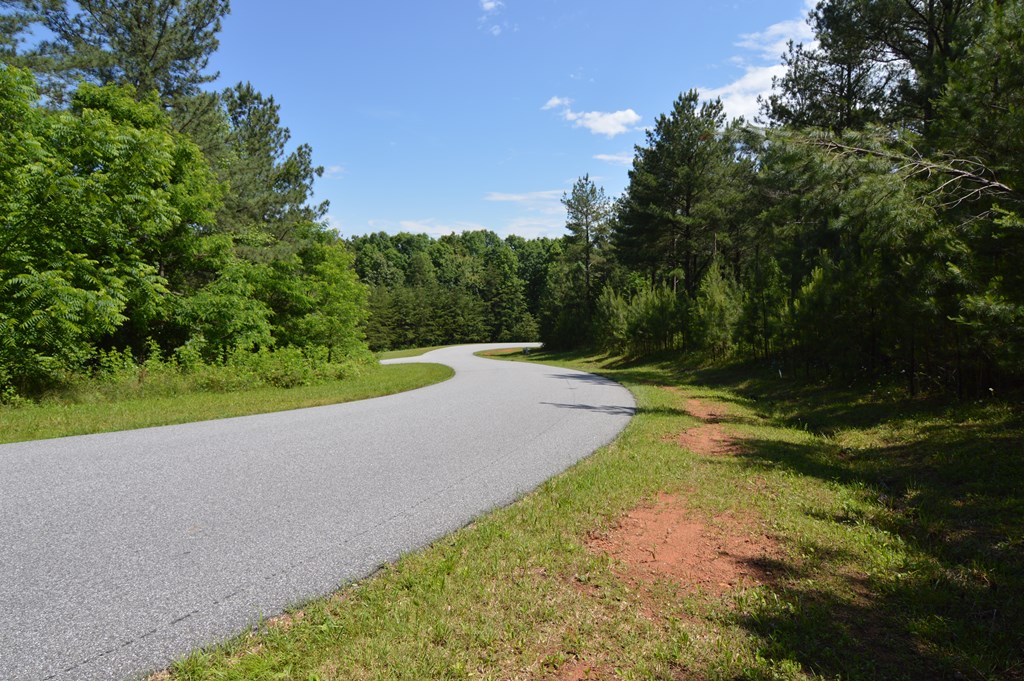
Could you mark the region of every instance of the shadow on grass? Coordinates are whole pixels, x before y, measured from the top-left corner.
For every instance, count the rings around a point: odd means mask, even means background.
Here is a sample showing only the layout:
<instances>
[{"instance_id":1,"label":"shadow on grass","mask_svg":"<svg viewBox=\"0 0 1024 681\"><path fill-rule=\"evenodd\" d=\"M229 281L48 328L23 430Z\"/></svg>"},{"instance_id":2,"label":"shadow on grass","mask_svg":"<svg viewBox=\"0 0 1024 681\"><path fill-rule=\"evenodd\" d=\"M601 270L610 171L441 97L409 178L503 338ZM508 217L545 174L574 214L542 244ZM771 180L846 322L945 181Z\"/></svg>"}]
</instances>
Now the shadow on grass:
<instances>
[{"instance_id":1,"label":"shadow on grass","mask_svg":"<svg viewBox=\"0 0 1024 681\"><path fill-rule=\"evenodd\" d=\"M816 588L817 580L789 581L779 592L792 611L765 606L739 622L764 640L766 656L794 658L807 668L825 676L860 678L1024 678L1024 602L1024 562L1022 552L1021 430L1001 425L997 422L927 426L909 443L850 451L820 440L804 444L766 440L746 440L739 456L752 468L784 469L856 490L873 510L845 509L838 512L805 511L809 517L839 525L866 525L899 538L906 546L905 563L872 578L842 573L852 560L817 549L810 552L821 575L845 582L846 589ZM857 597L843 600L835 594L851 590Z\"/></svg>"},{"instance_id":2,"label":"shadow on grass","mask_svg":"<svg viewBox=\"0 0 1024 681\"><path fill-rule=\"evenodd\" d=\"M551 359L585 362L605 376L626 384L692 386L729 392L740 403L773 413L768 425L795 427L825 436L798 443L765 439L744 440L740 463L752 470L782 470L843 487L858 503L838 511L807 510L805 515L835 527L865 525L874 529L873 537L892 536L899 548L888 553L900 559L882 574L858 573L858 557L830 546L792 546L803 558L772 566L772 573L786 576L771 587L776 596L740 609L736 622L760 638L762 656L777 661L791 660L824 677L905 679L976 678L1024 679L1024 420L1020 402L959 403L939 398L907 400L900 386L865 384L841 388L780 378L778 370L750 363L708 368L696 367L673 354L636 361L574 353L551 353ZM859 446L842 446L844 432L862 436ZM740 422L735 417L723 416L721 423Z\"/></svg>"}]
</instances>

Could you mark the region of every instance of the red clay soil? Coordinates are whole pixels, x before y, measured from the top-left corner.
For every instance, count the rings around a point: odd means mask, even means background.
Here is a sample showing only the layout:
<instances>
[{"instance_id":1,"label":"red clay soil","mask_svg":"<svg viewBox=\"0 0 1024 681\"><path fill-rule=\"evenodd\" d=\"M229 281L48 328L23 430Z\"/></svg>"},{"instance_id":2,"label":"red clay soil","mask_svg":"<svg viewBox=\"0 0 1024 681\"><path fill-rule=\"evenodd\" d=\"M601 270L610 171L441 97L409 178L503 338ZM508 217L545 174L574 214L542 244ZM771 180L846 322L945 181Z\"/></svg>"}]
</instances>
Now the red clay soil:
<instances>
[{"instance_id":1,"label":"red clay soil","mask_svg":"<svg viewBox=\"0 0 1024 681\"><path fill-rule=\"evenodd\" d=\"M592 550L606 553L620 562L627 578L642 582L671 579L687 590L698 590L719 594L740 586L751 586L767 582L771 578L770 559L779 554L777 545L751 522L738 518L730 512L715 517L712 522L705 522L692 516L681 497L662 494L654 505L635 509L623 516L609 533L590 539L589 546Z\"/></svg>"},{"instance_id":2,"label":"red clay soil","mask_svg":"<svg viewBox=\"0 0 1024 681\"><path fill-rule=\"evenodd\" d=\"M726 433L722 427L716 423L707 423L689 429L673 437L672 440L682 448L697 454L708 456L724 456L737 453L740 449L735 437Z\"/></svg>"},{"instance_id":3,"label":"red clay soil","mask_svg":"<svg viewBox=\"0 0 1024 681\"><path fill-rule=\"evenodd\" d=\"M695 399L687 399L685 409L690 415L703 421L703 424L689 429L671 438L679 446L694 453L706 456L723 456L737 453L740 448L736 437L727 433L718 422L730 415L727 406Z\"/></svg>"},{"instance_id":4,"label":"red clay soil","mask_svg":"<svg viewBox=\"0 0 1024 681\"><path fill-rule=\"evenodd\" d=\"M724 405L709 402L705 402L695 399L688 399L685 406L685 410L691 415L704 421L710 423L715 423L730 415L728 408Z\"/></svg>"},{"instance_id":5,"label":"red clay soil","mask_svg":"<svg viewBox=\"0 0 1024 681\"><path fill-rule=\"evenodd\" d=\"M605 681L617 678L614 674L606 670L595 667L588 663L581 661L570 663L559 668L557 674L553 678L557 681Z\"/></svg>"}]
</instances>

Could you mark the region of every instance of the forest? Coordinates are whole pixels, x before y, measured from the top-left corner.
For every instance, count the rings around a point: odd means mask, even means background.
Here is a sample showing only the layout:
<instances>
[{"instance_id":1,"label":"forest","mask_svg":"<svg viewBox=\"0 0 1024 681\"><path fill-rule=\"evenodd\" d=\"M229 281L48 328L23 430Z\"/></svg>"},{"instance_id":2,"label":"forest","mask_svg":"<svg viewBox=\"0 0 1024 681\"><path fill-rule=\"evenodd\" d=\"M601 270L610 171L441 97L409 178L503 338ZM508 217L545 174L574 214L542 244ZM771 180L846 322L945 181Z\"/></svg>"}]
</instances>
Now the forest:
<instances>
[{"instance_id":1,"label":"forest","mask_svg":"<svg viewBox=\"0 0 1024 681\"><path fill-rule=\"evenodd\" d=\"M585 172L565 195L566 233L562 238L527 239L482 231L442 236L378 233L344 239L326 225L326 205L313 203L313 183L322 173L308 144L292 148L275 99L244 82L216 93L206 88L216 77L206 71L228 0L80 0L0 0L0 391L5 399L37 395L75 376L98 371L114 357L140 362L154 356L181 365L274 363L276 357L328 367L371 361L371 351L462 342L542 340L550 348L594 348L634 357L673 349L711 360L755 358L789 375L844 381L882 376L901 381L909 393L1002 394L1024 379L1024 89L1024 4L1018 0L822 0L812 12L813 45L790 44L758 120L728 120L722 103L685 90L654 123L636 150L625 193L611 198Z\"/></svg>"}]
</instances>

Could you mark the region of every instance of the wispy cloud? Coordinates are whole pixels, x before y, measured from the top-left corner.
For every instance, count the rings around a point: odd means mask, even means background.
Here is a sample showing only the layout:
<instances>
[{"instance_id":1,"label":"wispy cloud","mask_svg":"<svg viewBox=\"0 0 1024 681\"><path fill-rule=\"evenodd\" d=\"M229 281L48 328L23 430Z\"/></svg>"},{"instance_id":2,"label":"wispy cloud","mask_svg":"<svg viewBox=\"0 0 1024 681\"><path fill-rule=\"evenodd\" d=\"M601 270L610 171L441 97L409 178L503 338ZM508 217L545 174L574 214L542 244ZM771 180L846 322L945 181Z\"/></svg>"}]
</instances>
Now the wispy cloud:
<instances>
[{"instance_id":1,"label":"wispy cloud","mask_svg":"<svg viewBox=\"0 0 1024 681\"><path fill-rule=\"evenodd\" d=\"M347 171L345 167L340 165L329 165L324 168L324 177L333 179L335 178L339 178L345 175Z\"/></svg>"},{"instance_id":2,"label":"wispy cloud","mask_svg":"<svg viewBox=\"0 0 1024 681\"><path fill-rule=\"evenodd\" d=\"M791 40L797 43L811 41L814 37L813 30L804 17L775 23L763 31L741 35L736 45L756 53L762 60L778 61L787 48L787 43Z\"/></svg>"},{"instance_id":3,"label":"wispy cloud","mask_svg":"<svg viewBox=\"0 0 1024 681\"><path fill-rule=\"evenodd\" d=\"M448 221L431 218L424 218L420 219L390 220L373 219L366 222L370 231L382 231L392 234L400 232L408 232L416 234L426 234L435 238L448 234L487 229L484 225L466 221Z\"/></svg>"},{"instance_id":4,"label":"wispy cloud","mask_svg":"<svg viewBox=\"0 0 1024 681\"><path fill-rule=\"evenodd\" d=\"M562 189L518 193L490 192L484 196L484 201L513 203L518 204L525 209L546 214L564 214L564 209L561 204L561 199L564 193Z\"/></svg>"},{"instance_id":5,"label":"wispy cloud","mask_svg":"<svg viewBox=\"0 0 1024 681\"><path fill-rule=\"evenodd\" d=\"M565 235L565 221L564 216L558 218L552 217L546 218L542 216L526 216L514 218L496 231L502 236L513 234L529 239L544 237L556 238Z\"/></svg>"},{"instance_id":6,"label":"wispy cloud","mask_svg":"<svg viewBox=\"0 0 1024 681\"><path fill-rule=\"evenodd\" d=\"M803 17L777 22L760 31L741 35L735 46L744 49L744 53L733 56L729 61L743 69L743 74L735 80L723 86L711 88L705 87L700 88L702 96L709 99L720 98L728 114L733 117L742 116L751 122L759 113L758 98L769 95L771 91L772 79L785 75L785 68L781 63L781 56L786 50L788 41L813 45L814 34L807 20L807 14L816 4L815 0L804 0Z\"/></svg>"},{"instance_id":7,"label":"wispy cloud","mask_svg":"<svg viewBox=\"0 0 1024 681\"><path fill-rule=\"evenodd\" d=\"M507 30L517 31L519 26L513 26L501 18L505 8L505 3L501 0L479 0L479 6L482 13L478 20L479 27L492 35L492 36L497 37Z\"/></svg>"},{"instance_id":8,"label":"wispy cloud","mask_svg":"<svg viewBox=\"0 0 1024 681\"><path fill-rule=\"evenodd\" d=\"M564 192L563 188L546 190L523 192L489 192L483 197L484 201L511 204L515 207L515 214L502 226L496 227L495 231L503 236L515 234L528 238L545 236L554 238L563 234L565 222L565 209L561 202Z\"/></svg>"},{"instance_id":9,"label":"wispy cloud","mask_svg":"<svg viewBox=\"0 0 1024 681\"><path fill-rule=\"evenodd\" d=\"M624 152L617 154L598 154L593 156L594 159L618 165L629 166L631 165L634 159L634 153Z\"/></svg>"},{"instance_id":10,"label":"wispy cloud","mask_svg":"<svg viewBox=\"0 0 1024 681\"><path fill-rule=\"evenodd\" d=\"M553 96L540 109L545 110L559 109L561 117L565 120L573 123L575 127L582 127L594 134L604 135L610 138L633 130L642 117L631 108L613 112L576 112L571 109L571 99Z\"/></svg>"},{"instance_id":11,"label":"wispy cloud","mask_svg":"<svg viewBox=\"0 0 1024 681\"><path fill-rule=\"evenodd\" d=\"M398 222L403 232L404 231L415 233L424 233L434 237L438 237L448 234L487 229L485 226L475 223L464 221L454 221L450 222L437 220L432 218L420 220L405 220Z\"/></svg>"},{"instance_id":12,"label":"wispy cloud","mask_svg":"<svg viewBox=\"0 0 1024 681\"><path fill-rule=\"evenodd\" d=\"M545 104L542 108L542 110L549 110L557 108L568 108L572 102L569 98L563 98L556 96L552 96Z\"/></svg>"}]
</instances>

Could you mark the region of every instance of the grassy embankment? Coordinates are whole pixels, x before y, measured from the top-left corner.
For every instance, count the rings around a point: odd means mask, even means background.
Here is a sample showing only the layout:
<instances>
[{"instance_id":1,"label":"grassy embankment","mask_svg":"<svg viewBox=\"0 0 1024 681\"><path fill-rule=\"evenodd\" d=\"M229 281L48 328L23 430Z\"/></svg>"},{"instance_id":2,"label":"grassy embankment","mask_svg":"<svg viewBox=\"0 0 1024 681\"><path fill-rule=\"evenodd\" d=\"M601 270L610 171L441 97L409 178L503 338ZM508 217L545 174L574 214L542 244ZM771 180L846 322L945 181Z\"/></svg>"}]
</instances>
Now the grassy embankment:
<instances>
[{"instance_id":1,"label":"grassy embankment","mask_svg":"<svg viewBox=\"0 0 1024 681\"><path fill-rule=\"evenodd\" d=\"M192 391L171 395L146 395L144 390L133 390L137 394L129 398L118 397L117 390L87 392L72 399L49 398L38 403L28 403L18 406L0 406L0 444L21 441L167 425L325 405L371 398L410 390L446 380L454 374L449 367L436 364L407 364L366 368L348 378L312 385L287 388L265 387L223 392L211 391Z\"/></svg>"},{"instance_id":2,"label":"grassy embankment","mask_svg":"<svg viewBox=\"0 0 1024 681\"><path fill-rule=\"evenodd\" d=\"M193 654L170 670L175 679L362 679L395 678L855 679L1024 678L1024 490L1020 460L1024 431L1020 407L995 402L958 405L904 400L883 390L846 392L792 383L748 367L706 371L688 370L672 359L631 364L603 358L533 353L529 359L597 371L626 384L635 394L640 411L618 440L523 499L335 594L274 619L214 650ZM644 534L648 522L662 534Z\"/></svg>"},{"instance_id":3,"label":"grassy embankment","mask_svg":"<svg viewBox=\"0 0 1024 681\"><path fill-rule=\"evenodd\" d=\"M420 356L430 351L452 346L441 345L439 346L434 346L397 350L385 351L380 354L381 359L393 359Z\"/></svg>"}]
</instances>

